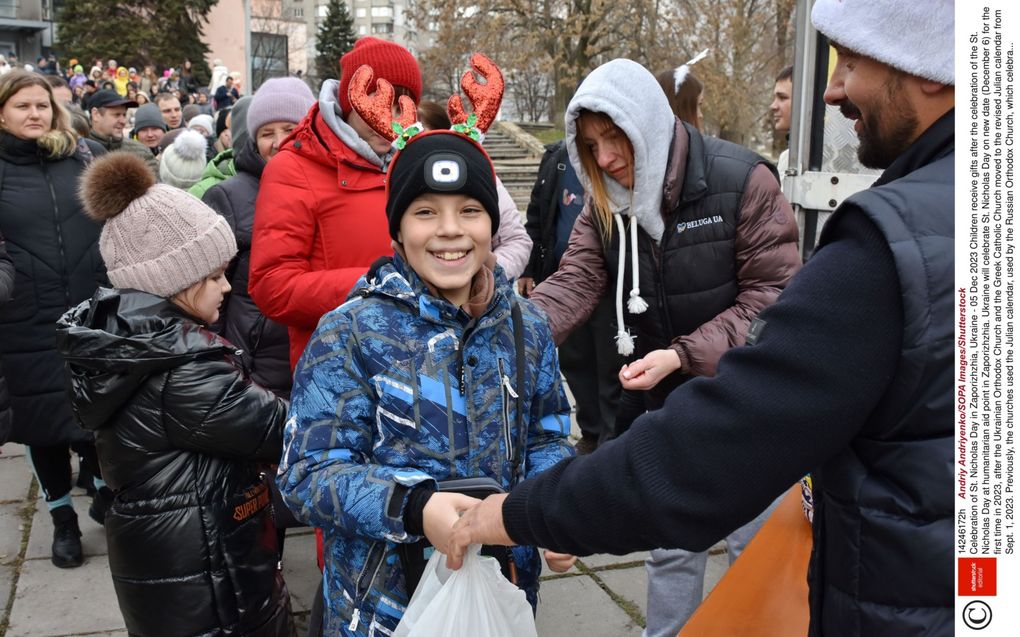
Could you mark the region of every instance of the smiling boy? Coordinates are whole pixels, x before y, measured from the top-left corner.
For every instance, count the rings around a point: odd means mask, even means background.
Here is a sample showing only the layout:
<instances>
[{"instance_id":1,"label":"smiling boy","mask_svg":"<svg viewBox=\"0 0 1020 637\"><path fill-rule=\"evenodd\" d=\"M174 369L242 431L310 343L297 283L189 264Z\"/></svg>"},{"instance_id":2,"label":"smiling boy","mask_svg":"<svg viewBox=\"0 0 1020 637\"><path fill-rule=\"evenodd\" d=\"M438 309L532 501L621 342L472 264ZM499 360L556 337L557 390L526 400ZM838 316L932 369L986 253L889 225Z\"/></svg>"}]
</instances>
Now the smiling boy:
<instances>
[{"instance_id":1,"label":"smiling boy","mask_svg":"<svg viewBox=\"0 0 1020 637\"><path fill-rule=\"evenodd\" d=\"M523 477L535 475L568 456L569 407L560 381L557 355L545 318L530 302L516 298L511 284L496 266L490 242L499 225L499 206L492 163L478 144L462 134L436 131L415 137L394 158L389 175L386 210L395 256L379 260L354 288L346 303L324 316L298 364L278 481L286 502L297 516L325 530L325 635L366 635L375 630L392 631L400 620L410 596L400 558L401 547L425 537L440 550L445 550L455 517L434 515L446 503L463 509L475 502L464 495L436 492L438 481L468 477L490 477L507 491ZM540 561L535 547L513 548L518 584L536 604ZM551 569L566 570L573 564L573 556L546 552Z\"/></svg>"}]
</instances>

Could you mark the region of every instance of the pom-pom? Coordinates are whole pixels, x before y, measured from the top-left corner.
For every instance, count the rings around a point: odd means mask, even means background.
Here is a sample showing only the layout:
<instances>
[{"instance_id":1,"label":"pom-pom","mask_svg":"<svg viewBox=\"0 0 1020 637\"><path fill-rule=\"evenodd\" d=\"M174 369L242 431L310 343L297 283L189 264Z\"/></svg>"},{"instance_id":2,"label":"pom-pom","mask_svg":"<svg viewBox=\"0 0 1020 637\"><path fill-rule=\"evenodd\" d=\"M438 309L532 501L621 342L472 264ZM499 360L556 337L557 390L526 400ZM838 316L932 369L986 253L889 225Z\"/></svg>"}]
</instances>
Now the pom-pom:
<instances>
[{"instance_id":1,"label":"pom-pom","mask_svg":"<svg viewBox=\"0 0 1020 637\"><path fill-rule=\"evenodd\" d=\"M173 143L174 151L183 159L194 161L204 158L206 153L206 140L204 136L197 131L188 129L184 131L177 136Z\"/></svg>"},{"instance_id":2,"label":"pom-pom","mask_svg":"<svg viewBox=\"0 0 1020 637\"><path fill-rule=\"evenodd\" d=\"M113 152L100 157L92 162L80 179L79 194L88 215L99 222L119 215L131 202L145 194L156 182L156 178L143 159L127 152Z\"/></svg>"},{"instance_id":3,"label":"pom-pom","mask_svg":"<svg viewBox=\"0 0 1020 637\"><path fill-rule=\"evenodd\" d=\"M645 312L648 308L647 302L640 296L640 291L632 288L627 305L628 311L632 314L639 314Z\"/></svg>"},{"instance_id":4,"label":"pom-pom","mask_svg":"<svg viewBox=\"0 0 1020 637\"><path fill-rule=\"evenodd\" d=\"M635 346L634 339L626 329L619 329L615 337L618 353L624 356L629 356L634 353Z\"/></svg>"}]
</instances>

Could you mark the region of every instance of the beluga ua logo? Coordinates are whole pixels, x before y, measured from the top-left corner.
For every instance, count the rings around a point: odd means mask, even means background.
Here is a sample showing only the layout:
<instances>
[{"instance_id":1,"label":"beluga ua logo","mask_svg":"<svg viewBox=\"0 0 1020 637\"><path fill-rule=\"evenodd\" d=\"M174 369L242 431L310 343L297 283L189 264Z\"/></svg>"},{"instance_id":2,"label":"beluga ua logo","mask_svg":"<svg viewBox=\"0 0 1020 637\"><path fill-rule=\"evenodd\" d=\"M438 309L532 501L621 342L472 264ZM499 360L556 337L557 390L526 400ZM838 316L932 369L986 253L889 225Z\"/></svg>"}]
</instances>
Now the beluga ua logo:
<instances>
[{"instance_id":1,"label":"beluga ua logo","mask_svg":"<svg viewBox=\"0 0 1020 637\"><path fill-rule=\"evenodd\" d=\"M687 230L707 225L719 223L723 222L721 215L713 215L711 216L685 222L681 222L677 224L677 233L681 233Z\"/></svg>"}]
</instances>

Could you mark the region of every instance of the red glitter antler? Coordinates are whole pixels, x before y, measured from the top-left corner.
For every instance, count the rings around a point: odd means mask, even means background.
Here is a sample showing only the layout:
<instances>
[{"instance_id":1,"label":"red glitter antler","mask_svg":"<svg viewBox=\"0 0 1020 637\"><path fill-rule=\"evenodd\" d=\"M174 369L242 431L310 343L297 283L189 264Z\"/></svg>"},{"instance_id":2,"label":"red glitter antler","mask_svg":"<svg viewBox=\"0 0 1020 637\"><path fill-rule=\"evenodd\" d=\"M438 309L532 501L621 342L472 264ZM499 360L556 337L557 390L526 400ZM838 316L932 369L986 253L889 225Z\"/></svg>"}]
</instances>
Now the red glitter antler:
<instances>
[{"instance_id":1,"label":"red glitter antler","mask_svg":"<svg viewBox=\"0 0 1020 637\"><path fill-rule=\"evenodd\" d=\"M494 121L501 105L504 89L504 80L500 69L491 59L480 53L473 53L470 61L472 68L485 79L485 84L481 84L475 77L471 70L465 72L461 80L461 87L472 103L474 121L465 113L460 95L456 94L451 96L448 102L448 113L452 122L457 125L454 130L477 128L478 133L484 134Z\"/></svg>"},{"instance_id":2,"label":"red glitter antler","mask_svg":"<svg viewBox=\"0 0 1020 637\"><path fill-rule=\"evenodd\" d=\"M417 112L414 102L409 96L403 95L398 99L399 114L395 119L393 115L393 101L395 92L391 83L383 78L376 79L376 92L370 95L368 91L375 73L368 64L360 66L354 73L349 84L349 97L352 107L371 128L385 138L394 141L409 127L417 121Z\"/></svg>"}]
</instances>

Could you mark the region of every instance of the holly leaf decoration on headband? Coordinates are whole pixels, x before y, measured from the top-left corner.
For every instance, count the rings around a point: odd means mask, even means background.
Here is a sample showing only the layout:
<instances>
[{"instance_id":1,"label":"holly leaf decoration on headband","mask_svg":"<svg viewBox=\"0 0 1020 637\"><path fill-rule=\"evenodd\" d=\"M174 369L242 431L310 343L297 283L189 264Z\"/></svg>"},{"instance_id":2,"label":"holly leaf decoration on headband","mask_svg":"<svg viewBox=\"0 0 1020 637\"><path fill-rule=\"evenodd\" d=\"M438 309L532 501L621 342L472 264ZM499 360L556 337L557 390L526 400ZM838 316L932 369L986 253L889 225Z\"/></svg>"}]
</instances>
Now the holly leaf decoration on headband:
<instances>
[{"instance_id":1,"label":"holly leaf decoration on headband","mask_svg":"<svg viewBox=\"0 0 1020 637\"><path fill-rule=\"evenodd\" d=\"M476 141L481 141L481 132L477 127L477 114L472 113L463 124L456 124L451 127L454 131L464 134Z\"/></svg>"},{"instance_id":2,"label":"holly leaf decoration on headband","mask_svg":"<svg viewBox=\"0 0 1020 637\"><path fill-rule=\"evenodd\" d=\"M392 130L396 133L396 137L393 142L394 147L398 150L403 150L409 140L422 131L422 127L417 123L411 125L405 128L398 121L392 121Z\"/></svg>"}]
</instances>

